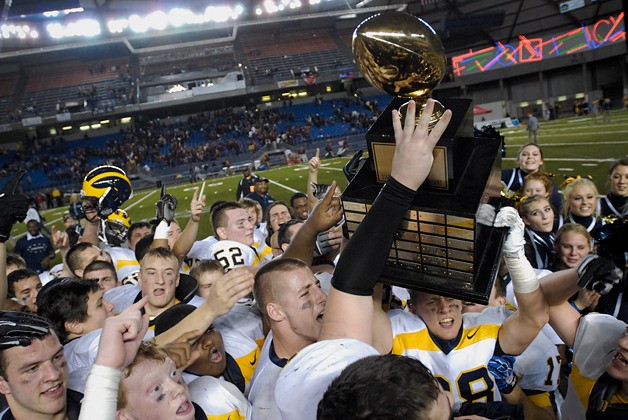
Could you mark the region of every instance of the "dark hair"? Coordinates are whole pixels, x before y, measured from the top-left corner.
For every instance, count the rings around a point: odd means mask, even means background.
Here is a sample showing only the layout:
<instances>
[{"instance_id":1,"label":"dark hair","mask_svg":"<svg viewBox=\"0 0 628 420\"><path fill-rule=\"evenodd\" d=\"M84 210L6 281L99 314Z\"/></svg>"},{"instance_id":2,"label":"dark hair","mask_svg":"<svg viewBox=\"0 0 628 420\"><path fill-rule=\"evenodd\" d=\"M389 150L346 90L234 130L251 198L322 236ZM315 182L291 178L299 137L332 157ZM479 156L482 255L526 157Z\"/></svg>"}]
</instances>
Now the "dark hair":
<instances>
[{"instance_id":1,"label":"dark hair","mask_svg":"<svg viewBox=\"0 0 628 420\"><path fill-rule=\"evenodd\" d=\"M387 419L394 418L405 419L428 420L428 412L437 400L441 391L436 380L427 368L418 360L408 357L388 354L381 356L372 356L361 359L347 366L336 379L334 379L318 404L317 420L366 419Z\"/></svg>"},{"instance_id":2,"label":"dark hair","mask_svg":"<svg viewBox=\"0 0 628 420\"><path fill-rule=\"evenodd\" d=\"M86 266L83 272L83 278L85 278L86 274L90 272L102 270L106 269L112 271L117 280L117 272L113 264L107 261L96 260L91 262L88 266Z\"/></svg>"},{"instance_id":3,"label":"dark hair","mask_svg":"<svg viewBox=\"0 0 628 420\"><path fill-rule=\"evenodd\" d=\"M292 219L280 225L278 232L278 247L281 248L282 244L290 244L292 237L290 236L290 232L289 228L297 224L303 223L301 220Z\"/></svg>"},{"instance_id":4,"label":"dark hair","mask_svg":"<svg viewBox=\"0 0 628 420\"><path fill-rule=\"evenodd\" d=\"M154 234L151 233L145 236L136 243L135 248L135 255L137 262L141 262L145 255L150 249L150 247L154 239Z\"/></svg>"},{"instance_id":5,"label":"dark hair","mask_svg":"<svg viewBox=\"0 0 628 420\"><path fill-rule=\"evenodd\" d=\"M140 228L147 228L151 229L152 228L150 224L150 223L143 221L138 221L140 222L135 222L131 224L128 230L127 235L127 241L131 238L133 231Z\"/></svg>"},{"instance_id":6,"label":"dark hair","mask_svg":"<svg viewBox=\"0 0 628 420\"><path fill-rule=\"evenodd\" d=\"M243 209L243 207L240 203L231 201L232 202L224 202L214 206L211 212L211 219L212 227L215 234L218 227L225 227L227 220L225 213L226 211L234 209Z\"/></svg>"},{"instance_id":7,"label":"dark hair","mask_svg":"<svg viewBox=\"0 0 628 420\"><path fill-rule=\"evenodd\" d=\"M27 347L31 344L33 339L42 340L52 333L53 329L52 326L47 319L37 315L18 311L0 311L0 323L2 323L2 334L0 337L0 377L8 380L6 372L6 361L4 355L4 350L14 347L19 346Z\"/></svg>"},{"instance_id":8,"label":"dark hair","mask_svg":"<svg viewBox=\"0 0 628 420\"><path fill-rule=\"evenodd\" d=\"M22 268L24 269L19 269L12 272L7 276L7 291L10 297L15 297L15 291L14 287L15 283L20 281L31 277L35 277L39 278L37 273L33 270L26 268Z\"/></svg>"},{"instance_id":9,"label":"dark hair","mask_svg":"<svg viewBox=\"0 0 628 420\"><path fill-rule=\"evenodd\" d=\"M88 316L88 302L90 293L94 293L100 290L100 285L96 282L75 278L61 281L42 291L38 297L37 303L38 307L38 315L45 317L51 322L62 344L67 338L67 333L65 329L65 322L85 322Z\"/></svg>"},{"instance_id":10,"label":"dark hair","mask_svg":"<svg viewBox=\"0 0 628 420\"><path fill-rule=\"evenodd\" d=\"M628 157L625 156L617 160L612 162L608 173L609 177L610 177L615 169L619 166L628 166Z\"/></svg>"},{"instance_id":11,"label":"dark hair","mask_svg":"<svg viewBox=\"0 0 628 420\"><path fill-rule=\"evenodd\" d=\"M291 216L292 216L292 212L291 207L286 204L285 202L281 201L276 201L272 203L267 207L265 215L265 219L268 223L268 228L271 229L270 226L269 214L271 209L279 205L283 205L287 209Z\"/></svg>"},{"instance_id":12,"label":"dark hair","mask_svg":"<svg viewBox=\"0 0 628 420\"><path fill-rule=\"evenodd\" d=\"M25 261L21 256L13 254L7 254L6 261L6 266L15 265L22 268L26 268L26 264Z\"/></svg>"},{"instance_id":13,"label":"dark hair","mask_svg":"<svg viewBox=\"0 0 628 420\"><path fill-rule=\"evenodd\" d=\"M295 192L290 198L290 205L293 209L294 207L294 202L296 199L303 198L308 198L306 194L302 192Z\"/></svg>"},{"instance_id":14,"label":"dark hair","mask_svg":"<svg viewBox=\"0 0 628 420\"><path fill-rule=\"evenodd\" d=\"M82 242L72 246L66 255L66 262L69 268L73 275L75 275L75 270L81 269L81 259L80 257L82 252L96 245L88 242Z\"/></svg>"}]
</instances>

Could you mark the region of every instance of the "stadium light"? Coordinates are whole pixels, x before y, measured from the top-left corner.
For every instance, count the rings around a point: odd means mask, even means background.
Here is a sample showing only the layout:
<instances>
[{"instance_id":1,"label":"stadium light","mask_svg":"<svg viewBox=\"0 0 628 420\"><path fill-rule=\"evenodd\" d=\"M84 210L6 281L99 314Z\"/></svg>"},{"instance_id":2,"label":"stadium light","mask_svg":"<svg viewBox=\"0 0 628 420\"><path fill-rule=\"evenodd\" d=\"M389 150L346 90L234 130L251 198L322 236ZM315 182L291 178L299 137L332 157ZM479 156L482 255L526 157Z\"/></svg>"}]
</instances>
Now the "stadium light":
<instances>
[{"instance_id":1,"label":"stadium light","mask_svg":"<svg viewBox=\"0 0 628 420\"><path fill-rule=\"evenodd\" d=\"M221 23L226 21L230 18L232 14L232 10L230 8L223 6L218 7L212 6L208 6L205 11L205 16L209 19L213 21Z\"/></svg>"},{"instance_id":2,"label":"stadium light","mask_svg":"<svg viewBox=\"0 0 628 420\"><path fill-rule=\"evenodd\" d=\"M178 27L188 23L192 20L193 14L190 10L178 8L173 8L168 14L170 24L175 27Z\"/></svg>"},{"instance_id":3,"label":"stadium light","mask_svg":"<svg viewBox=\"0 0 628 420\"><path fill-rule=\"evenodd\" d=\"M126 29L129 27L129 23L127 19L112 19L107 22L107 26L109 30L109 32L114 34L117 33L121 33Z\"/></svg>"},{"instance_id":4,"label":"stadium light","mask_svg":"<svg viewBox=\"0 0 628 420\"><path fill-rule=\"evenodd\" d=\"M146 16L145 20L150 28L157 30L164 30L168 25L169 20L168 16L165 12L161 11L156 11Z\"/></svg>"},{"instance_id":5,"label":"stadium light","mask_svg":"<svg viewBox=\"0 0 628 420\"><path fill-rule=\"evenodd\" d=\"M147 31L148 29L148 25L145 19L141 17L138 15L134 14L129 17L129 26L132 31L138 33L142 33Z\"/></svg>"}]
</instances>

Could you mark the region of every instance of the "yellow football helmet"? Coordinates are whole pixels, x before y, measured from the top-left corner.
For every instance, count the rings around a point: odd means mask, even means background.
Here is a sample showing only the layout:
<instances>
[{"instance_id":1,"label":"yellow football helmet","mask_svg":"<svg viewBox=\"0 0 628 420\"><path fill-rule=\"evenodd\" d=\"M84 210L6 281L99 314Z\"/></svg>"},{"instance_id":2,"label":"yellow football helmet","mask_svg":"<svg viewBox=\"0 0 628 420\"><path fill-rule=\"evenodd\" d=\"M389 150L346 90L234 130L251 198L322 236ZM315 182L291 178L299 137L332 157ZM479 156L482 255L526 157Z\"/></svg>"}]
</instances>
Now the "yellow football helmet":
<instances>
[{"instance_id":1,"label":"yellow football helmet","mask_svg":"<svg viewBox=\"0 0 628 420\"><path fill-rule=\"evenodd\" d=\"M131 224L131 218L124 210L118 209L111 214L105 219L101 219L101 225L98 234L100 240L112 246L120 246L126 239L129 228Z\"/></svg>"},{"instance_id":2,"label":"yellow football helmet","mask_svg":"<svg viewBox=\"0 0 628 420\"><path fill-rule=\"evenodd\" d=\"M104 219L115 212L125 201L132 197L133 193L130 180L122 169L109 165L104 165L95 168L86 175L83 181L81 195L82 199L90 199L96 202L97 211L99 216Z\"/></svg>"}]
</instances>

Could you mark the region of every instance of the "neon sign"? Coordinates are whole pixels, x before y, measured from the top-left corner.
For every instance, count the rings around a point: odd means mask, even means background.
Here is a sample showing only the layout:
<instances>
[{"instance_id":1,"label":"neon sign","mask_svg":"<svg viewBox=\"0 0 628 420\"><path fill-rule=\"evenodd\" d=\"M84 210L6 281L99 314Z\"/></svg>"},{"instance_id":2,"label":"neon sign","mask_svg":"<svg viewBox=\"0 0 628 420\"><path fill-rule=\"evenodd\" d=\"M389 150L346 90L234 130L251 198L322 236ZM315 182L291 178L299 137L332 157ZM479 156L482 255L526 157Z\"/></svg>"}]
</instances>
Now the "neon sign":
<instances>
[{"instance_id":1,"label":"neon sign","mask_svg":"<svg viewBox=\"0 0 628 420\"><path fill-rule=\"evenodd\" d=\"M455 76L463 76L494 69L509 67L514 65L532 62L594 49L617 42L626 42L626 35L624 21L624 11L618 15L602 19L589 26L583 26L565 33L544 38L529 38L520 34L518 42L511 44L504 44L498 41L494 46L475 51L471 50L467 53L452 57L452 65Z\"/></svg>"}]
</instances>

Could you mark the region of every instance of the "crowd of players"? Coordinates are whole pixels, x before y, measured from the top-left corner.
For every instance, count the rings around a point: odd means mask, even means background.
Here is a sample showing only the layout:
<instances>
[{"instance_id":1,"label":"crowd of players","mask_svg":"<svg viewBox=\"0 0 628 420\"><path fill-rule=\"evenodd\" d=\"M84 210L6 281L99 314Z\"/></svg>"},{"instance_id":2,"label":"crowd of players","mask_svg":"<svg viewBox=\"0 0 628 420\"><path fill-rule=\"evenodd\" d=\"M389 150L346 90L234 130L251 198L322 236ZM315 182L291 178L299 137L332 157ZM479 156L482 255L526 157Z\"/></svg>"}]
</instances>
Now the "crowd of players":
<instances>
[{"instance_id":1,"label":"crowd of players","mask_svg":"<svg viewBox=\"0 0 628 420\"><path fill-rule=\"evenodd\" d=\"M378 282L399 224L432 166L432 150L452 117L448 110L430 132L427 128L434 103L430 100L415 127L415 104L411 100L405 125L393 110L396 145L391 176L350 240L343 233L343 213L336 182L324 187L317 183L318 154L309 160L310 175L305 193L296 193L288 204L267 197L266 180L245 171L237 193L240 201L208 203L200 187L189 202L190 219L183 228L174 216L185 207L164 190L156 205L156 219L133 223L120 207L132 194L130 182L123 170L110 166L97 167L84 177L81 210L64 218L67 231L52 230L52 240L63 256L63 263L40 276L16 256L6 255L12 226L26 216L28 198L13 191L20 174L11 178L0 193L0 321L0 392L9 404L1 419L349 419L413 418L418 419L521 419L621 419L628 413L628 333L622 283L626 237L619 237L621 251L595 255L621 232L628 205L628 159L618 160L609 171L610 192L599 199L594 184L585 178L576 179L559 190L542 170L543 156L538 144L522 146L515 168L501 174L506 189L522 194L516 208L481 206L477 222L509 229L502 251L502 263L488 307L430 293L385 286ZM360 163L358 154L345 166L345 175L351 179ZM199 239L199 224L210 222L215 235ZM209 221L203 213L210 206Z\"/></svg>"}]
</instances>

